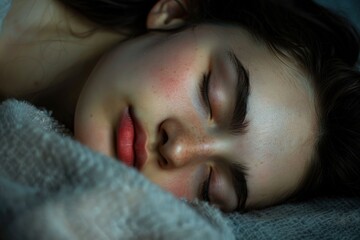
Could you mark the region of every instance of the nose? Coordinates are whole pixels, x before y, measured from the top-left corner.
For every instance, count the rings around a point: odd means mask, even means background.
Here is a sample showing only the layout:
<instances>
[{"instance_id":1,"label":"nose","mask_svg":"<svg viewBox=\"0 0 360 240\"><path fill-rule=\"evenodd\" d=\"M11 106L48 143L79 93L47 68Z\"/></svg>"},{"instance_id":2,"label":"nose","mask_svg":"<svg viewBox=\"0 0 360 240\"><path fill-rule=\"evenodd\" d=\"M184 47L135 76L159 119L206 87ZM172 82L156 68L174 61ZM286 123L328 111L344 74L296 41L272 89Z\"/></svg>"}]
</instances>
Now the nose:
<instances>
[{"instance_id":1,"label":"nose","mask_svg":"<svg viewBox=\"0 0 360 240\"><path fill-rule=\"evenodd\" d=\"M206 161L209 158L213 151L213 141L211 137L199 126L191 125L193 126L186 126L179 121L175 119L167 119L160 125L160 129L161 139L159 146L159 151L161 159L159 162L162 167L167 168L172 168L181 167L188 164L193 164Z\"/></svg>"}]
</instances>

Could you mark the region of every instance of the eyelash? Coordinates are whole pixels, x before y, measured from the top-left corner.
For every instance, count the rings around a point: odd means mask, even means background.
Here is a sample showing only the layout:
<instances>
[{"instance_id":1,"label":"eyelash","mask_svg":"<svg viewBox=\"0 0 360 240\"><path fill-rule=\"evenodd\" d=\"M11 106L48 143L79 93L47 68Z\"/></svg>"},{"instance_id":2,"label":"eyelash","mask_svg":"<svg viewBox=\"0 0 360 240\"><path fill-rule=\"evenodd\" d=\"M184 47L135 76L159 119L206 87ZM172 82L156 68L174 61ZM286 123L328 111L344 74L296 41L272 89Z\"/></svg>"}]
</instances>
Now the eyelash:
<instances>
[{"instance_id":1,"label":"eyelash","mask_svg":"<svg viewBox=\"0 0 360 240\"><path fill-rule=\"evenodd\" d=\"M201 199L205 201L210 202L209 191L210 182L212 174L212 168L210 168L210 172L207 179L206 179L202 185L201 198Z\"/></svg>"},{"instance_id":2,"label":"eyelash","mask_svg":"<svg viewBox=\"0 0 360 240\"><path fill-rule=\"evenodd\" d=\"M212 111L210 102L209 97L209 87L210 77L211 73L208 73L203 75L203 79L200 86L200 90L202 98L205 103L206 107L207 107L209 112L210 118L212 118Z\"/></svg>"}]
</instances>

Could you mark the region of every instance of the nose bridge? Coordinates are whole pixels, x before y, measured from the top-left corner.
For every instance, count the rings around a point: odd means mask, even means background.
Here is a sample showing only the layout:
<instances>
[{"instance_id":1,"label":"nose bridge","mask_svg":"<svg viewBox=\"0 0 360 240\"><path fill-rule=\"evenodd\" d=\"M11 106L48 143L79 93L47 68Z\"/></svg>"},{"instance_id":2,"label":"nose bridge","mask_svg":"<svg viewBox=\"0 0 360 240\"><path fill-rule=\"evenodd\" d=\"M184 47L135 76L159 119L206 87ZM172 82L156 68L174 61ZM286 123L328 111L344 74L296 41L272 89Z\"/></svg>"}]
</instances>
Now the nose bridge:
<instances>
[{"instance_id":1,"label":"nose bridge","mask_svg":"<svg viewBox=\"0 0 360 240\"><path fill-rule=\"evenodd\" d=\"M161 131L163 131L164 138L165 138L160 147L160 153L167 162L167 164L176 167L178 167L192 163L196 163L208 159L211 154L213 150L213 141L211 137L201 127L194 124L183 124L179 121L175 119L170 119L162 124Z\"/></svg>"}]
</instances>

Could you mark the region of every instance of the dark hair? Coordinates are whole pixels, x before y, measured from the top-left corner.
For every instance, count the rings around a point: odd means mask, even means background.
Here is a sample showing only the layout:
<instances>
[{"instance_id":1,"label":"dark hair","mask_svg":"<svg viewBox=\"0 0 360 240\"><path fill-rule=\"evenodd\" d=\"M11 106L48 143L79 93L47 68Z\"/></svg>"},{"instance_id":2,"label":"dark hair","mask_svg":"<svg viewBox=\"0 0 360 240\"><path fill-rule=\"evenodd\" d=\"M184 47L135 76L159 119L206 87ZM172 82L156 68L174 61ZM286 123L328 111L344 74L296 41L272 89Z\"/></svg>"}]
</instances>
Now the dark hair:
<instances>
[{"instance_id":1,"label":"dark hair","mask_svg":"<svg viewBox=\"0 0 360 240\"><path fill-rule=\"evenodd\" d=\"M225 1L209 0L202 0L196 9L197 13L194 19L198 22L208 21L217 23L221 22L239 25L249 31L256 38L261 40L272 50L279 55L292 57L309 76L315 91L319 129L312 159L306 175L300 187L290 196L296 199L302 199L316 195L341 195L360 196L360 74L356 66L359 55L360 45L359 35L356 30L345 18L333 13L309 0L300 0L285 4L284 2L267 0L249 1L229 0Z\"/></svg>"},{"instance_id":2,"label":"dark hair","mask_svg":"<svg viewBox=\"0 0 360 240\"><path fill-rule=\"evenodd\" d=\"M272 51L283 57L288 57L295 60L311 79L311 84L315 90L319 128L313 156L307 173L300 188L293 194L302 198L314 195L323 194L360 195L360 72L354 67L358 59L360 45L359 36L354 27L344 18L331 12L309 0L278 1L272 0L189 0L189 24L193 26L199 23L222 23L238 25L249 31L253 36L266 44ZM90 1L78 0L61 0L95 22L106 27L137 27L139 34L145 31L145 21L146 15L155 1L145 0L94 0Z\"/></svg>"},{"instance_id":3,"label":"dark hair","mask_svg":"<svg viewBox=\"0 0 360 240\"><path fill-rule=\"evenodd\" d=\"M80 13L88 19L102 27L108 28L116 31L120 31L124 28L132 30L132 34L137 35L146 32L146 18L151 8L158 0L58 0L66 6Z\"/></svg>"}]
</instances>

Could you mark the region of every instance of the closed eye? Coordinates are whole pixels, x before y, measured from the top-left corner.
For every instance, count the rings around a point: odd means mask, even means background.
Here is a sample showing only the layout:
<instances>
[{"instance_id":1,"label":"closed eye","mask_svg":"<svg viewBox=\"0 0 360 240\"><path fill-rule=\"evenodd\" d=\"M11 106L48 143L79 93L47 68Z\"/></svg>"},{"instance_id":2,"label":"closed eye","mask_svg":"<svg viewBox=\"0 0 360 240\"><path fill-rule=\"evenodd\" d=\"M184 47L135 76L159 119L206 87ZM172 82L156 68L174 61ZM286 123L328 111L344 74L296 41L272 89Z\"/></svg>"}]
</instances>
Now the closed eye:
<instances>
[{"instance_id":1,"label":"closed eye","mask_svg":"<svg viewBox=\"0 0 360 240\"><path fill-rule=\"evenodd\" d=\"M211 73L210 71L208 74L204 74L203 77L203 81L202 79L199 89L200 87L200 93L203 104L209 115L210 119L212 118L212 111L211 104L209 98L209 85Z\"/></svg>"},{"instance_id":2,"label":"closed eye","mask_svg":"<svg viewBox=\"0 0 360 240\"><path fill-rule=\"evenodd\" d=\"M206 201L210 203L210 184L212 173L212 168L210 168L210 170L209 174L207 178L202 185L201 192L201 199L204 201Z\"/></svg>"}]
</instances>

